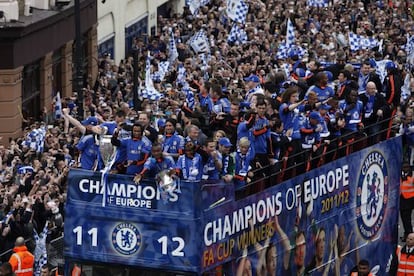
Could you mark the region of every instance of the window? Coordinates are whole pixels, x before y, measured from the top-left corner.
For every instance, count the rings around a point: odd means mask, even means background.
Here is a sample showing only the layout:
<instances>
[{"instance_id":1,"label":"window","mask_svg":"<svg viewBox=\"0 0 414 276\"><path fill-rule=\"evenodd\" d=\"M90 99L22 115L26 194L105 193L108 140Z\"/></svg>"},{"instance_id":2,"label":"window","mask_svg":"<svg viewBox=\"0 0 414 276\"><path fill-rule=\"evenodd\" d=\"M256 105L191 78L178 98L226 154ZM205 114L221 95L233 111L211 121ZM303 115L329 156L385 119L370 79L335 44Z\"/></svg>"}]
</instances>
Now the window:
<instances>
[{"instance_id":1,"label":"window","mask_svg":"<svg viewBox=\"0 0 414 276\"><path fill-rule=\"evenodd\" d=\"M147 34L148 22L148 16L145 16L144 18L131 25L125 27L125 55L127 56L130 52L131 51L134 40L134 38L138 37L142 37Z\"/></svg>"},{"instance_id":2,"label":"window","mask_svg":"<svg viewBox=\"0 0 414 276\"><path fill-rule=\"evenodd\" d=\"M22 91L22 113L25 119L31 120L39 120L41 115L40 104L40 61L36 61L36 62L26 65L23 70Z\"/></svg>"},{"instance_id":3,"label":"window","mask_svg":"<svg viewBox=\"0 0 414 276\"><path fill-rule=\"evenodd\" d=\"M98 50L98 57L101 58L105 55L103 54L109 54L113 60L114 56L115 41L114 39L115 37L113 33L110 37L99 43Z\"/></svg>"}]
</instances>

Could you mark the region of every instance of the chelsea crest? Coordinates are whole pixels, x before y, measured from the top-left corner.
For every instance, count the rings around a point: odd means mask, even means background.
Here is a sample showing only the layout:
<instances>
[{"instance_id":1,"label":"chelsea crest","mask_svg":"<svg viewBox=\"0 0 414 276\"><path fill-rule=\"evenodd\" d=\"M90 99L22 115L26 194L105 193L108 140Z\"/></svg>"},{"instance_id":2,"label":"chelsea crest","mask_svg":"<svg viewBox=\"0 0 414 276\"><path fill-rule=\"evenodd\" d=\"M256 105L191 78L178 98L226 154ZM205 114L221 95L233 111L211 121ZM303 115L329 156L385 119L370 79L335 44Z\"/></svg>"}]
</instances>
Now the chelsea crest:
<instances>
[{"instance_id":1,"label":"chelsea crest","mask_svg":"<svg viewBox=\"0 0 414 276\"><path fill-rule=\"evenodd\" d=\"M361 235L366 239L370 239L374 238L380 229L384 219L385 211L388 200L388 173L386 161L381 152L374 151L369 153L367 157L363 161L358 180L358 184L356 194L356 213L358 229Z\"/></svg>"},{"instance_id":2,"label":"chelsea crest","mask_svg":"<svg viewBox=\"0 0 414 276\"><path fill-rule=\"evenodd\" d=\"M115 249L120 253L124 255L131 255L135 253L140 249L141 243L141 235L137 227L130 223L119 223L114 229L112 233L112 243Z\"/></svg>"}]
</instances>

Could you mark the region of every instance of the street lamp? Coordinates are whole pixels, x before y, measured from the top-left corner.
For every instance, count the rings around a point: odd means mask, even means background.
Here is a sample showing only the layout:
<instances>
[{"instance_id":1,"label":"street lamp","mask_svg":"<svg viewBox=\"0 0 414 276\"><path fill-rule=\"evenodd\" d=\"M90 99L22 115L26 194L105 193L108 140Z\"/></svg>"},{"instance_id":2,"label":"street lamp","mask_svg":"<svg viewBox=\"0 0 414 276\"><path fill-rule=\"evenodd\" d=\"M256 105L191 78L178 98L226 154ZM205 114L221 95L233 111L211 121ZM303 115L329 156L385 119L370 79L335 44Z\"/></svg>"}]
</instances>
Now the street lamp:
<instances>
[{"instance_id":1,"label":"street lamp","mask_svg":"<svg viewBox=\"0 0 414 276\"><path fill-rule=\"evenodd\" d=\"M141 107L141 101L139 100L138 93L139 89L138 74L138 62L140 50L134 42L133 48L132 46L133 62L133 85L134 83L133 90L133 107L135 111L139 111Z\"/></svg>"},{"instance_id":2,"label":"street lamp","mask_svg":"<svg viewBox=\"0 0 414 276\"><path fill-rule=\"evenodd\" d=\"M78 95L79 111L78 115L79 119L83 119L84 115L83 102L83 68L82 45L81 25L80 18L80 0L74 0L75 16L75 68L76 72L75 77L75 89Z\"/></svg>"}]
</instances>

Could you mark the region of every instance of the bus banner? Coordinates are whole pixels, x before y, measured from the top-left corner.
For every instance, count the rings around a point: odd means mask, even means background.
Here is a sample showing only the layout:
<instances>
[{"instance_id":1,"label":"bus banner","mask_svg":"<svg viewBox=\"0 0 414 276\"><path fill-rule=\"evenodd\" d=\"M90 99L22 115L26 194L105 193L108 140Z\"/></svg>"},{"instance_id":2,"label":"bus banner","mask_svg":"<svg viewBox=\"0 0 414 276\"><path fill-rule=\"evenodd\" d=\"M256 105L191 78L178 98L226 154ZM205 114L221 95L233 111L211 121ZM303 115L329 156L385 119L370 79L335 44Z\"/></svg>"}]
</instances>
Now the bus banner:
<instances>
[{"instance_id":1,"label":"bus banner","mask_svg":"<svg viewBox=\"0 0 414 276\"><path fill-rule=\"evenodd\" d=\"M221 269L242 272L250 268L258 275L315 275L347 275L354 266L362 259L367 260L376 275L385 275L397 242L398 204L402 154L401 140L397 138L378 144L316 169L241 200L234 204L223 205L204 213L203 234L202 270L207 270L234 259L231 267L222 266Z\"/></svg>"},{"instance_id":2,"label":"bus banner","mask_svg":"<svg viewBox=\"0 0 414 276\"><path fill-rule=\"evenodd\" d=\"M154 182L144 181L136 186L131 176L109 175L103 177L101 173L81 170L71 170L68 179L68 195L65 211L65 257L80 262L91 262L197 273L212 272L214 276L220 271L232 276L247 273L254 275L293 275L297 274L326 275L346 275L361 260L366 259L376 275L385 275L397 241L399 190L402 154L401 138L395 138L359 151L279 184L275 183L268 189L236 200L233 184L221 182L180 182L180 191L166 200L162 198Z\"/></svg>"}]
</instances>

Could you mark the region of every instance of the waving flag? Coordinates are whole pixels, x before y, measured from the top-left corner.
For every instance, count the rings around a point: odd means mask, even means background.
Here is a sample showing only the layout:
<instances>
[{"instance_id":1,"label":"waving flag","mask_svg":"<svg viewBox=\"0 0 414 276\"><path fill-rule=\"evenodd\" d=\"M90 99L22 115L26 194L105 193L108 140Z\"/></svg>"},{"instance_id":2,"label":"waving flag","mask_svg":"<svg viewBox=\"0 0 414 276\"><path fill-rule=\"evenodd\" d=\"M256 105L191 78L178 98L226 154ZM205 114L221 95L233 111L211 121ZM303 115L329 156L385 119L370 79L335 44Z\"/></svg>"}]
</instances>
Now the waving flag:
<instances>
[{"instance_id":1,"label":"waving flag","mask_svg":"<svg viewBox=\"0 0 414 276\"><path fill-rule=\"evenodd\" d=\"M168 59L171 66L178 57L178 53L175 40L174 35L172 28L170 28L169 31L170 31L169 46L169 59Z\"/></svg>"},{"instance_id":2,"label":"waving flag","mask_svg":"<svg viewBox=\"0 0 414 276\"><path fill-rule=\"evenodd\" d=\"M158 82L162 82L163 81L165 76L168 71L169 65L170 65L169 61L161 61L163 62L159 62L158 67L158 71L157 71L152 74L151 75L151 79L154 81Z\"/></svg>"},{"instance_id":3,"label":"waving flag","mask_svg":"<svg viewBox=\"0 0 414 276\"><path fill-rule=\"evenodd\" d=\"M188 6L191 13L191 14L195 15L198 14L199 9L201 6L200 0L188 0L186 1Z\"/></svg>"},{"instance_id":4,"label":"waving flag","mask_svg":"<svg viewBox=\"0 0 414 276\"><path fill-rule=\"evenodd\" d=\"M297 45L295 45L295 30L293 24L290 19L289 17L287 23L286 37L285 41L281 42L278 47L278 50L276 54L276 59L285 59L292 56L296 55L300 58L304 58L303 57L307 52L307 50Z\"/></svg>"},{"instance_id":5,"label":"waving flag","mask_svg":"<svg viewBox=\"0 0 414 276\"><path fill-rule=\"evenodd\" d=\"M406 38L406 43L404 49L407 55L407 63L412 66L413 64L414 66L414 34L413 36L409 36L411 35L407 33Z\"/></svg>"},{"instance_id":6,"label":"waving flag","mask_svg":"<svg viewBox=\"0 0 414 276\"><path fill-rule=\"evenodd\" d=\"M392 60L386 59L378 61L371 59L370 61L374 64L376 65L372 67L376 68L375 69L377 74L380 76L381 82L384 82L384 80L386 77L387 73L385 67L386 63Z\"/></svg>"},{"instance_id":7,"label":"waving flag","mask_svg":"<svg viewBox=\"0 0 414 276\"><path fill-rule=\"evenodd\" d=\"M55 110L54 115L55 113L55 119L59 119L62 118L62 104L60 94L60 92L57 92L57 94L55 98Z\"/></svg>"},{"instance_id":8,"label":"waving flag","mask_svg":"<svg viewBox=\"0 0 414 276\"><path fill-rule=\"evenodd\" d=\"M351 51L355 51L363 49L370 49L379 46L379 42L377 39L369 37L358 35L352 32L349 32L349 41L350 49Z\"/></svg>"},{"instance_id":9,"label":"waving flag","mask_svg":"<svg viewBox=\"0 0 414 276\"><path fill-rule=\"evenodd\" d=\"M193 15L197 15L199 11L199 8L206 5L211 1L209 0L186 0L186 5L189 7L190 11Z\"/></svg>"},{"instance_id":10,"label":"waving flag","mask_svg":"<svg viewBox=\"0 0 414 276\"><path fill-rule=\"evenodd\" d=\"M177 76L176 83L182 85L183 87L188 86L188 84L186 80L186 71L183 65L181 63L178 67L178 72Z\"/></svg>"},{"instance_id":11,"label":"waving flag","mask_svg":"<svg viewBox=\"0 0 414 276\"><path fill-rule=\"evenodd\" d=\"M319 8L328 7L328 0L307 0L307 5L310 7L317 7Z\"/></svg>"},{"instance_id":12,"label":"waving flag","mask_svg":"<svg viewBox=\"0 0 414 276\"><path fill-rule=\"evenodd\" d=\"M151 68L150 61L151 55L150 57L150 53L148 50L148 55L146 61L146 70L145 83L145 87L141 92L141 96L148 99L153 100L158 100L164 96L156 90L154 86L153 81L151 77Z\"/></svg>"},{"instance_id":13,"label":"waving flag","mask_svg":"<svg viewBox=\"0 0 414 276\"><path fill-rule=\"evenodd\" d=\"M190 38L189 43L189 44L196 53L207 52L211 51L210 50L209 40L208 40L207 36L204 31L205 30L200 30L200 31L196 33L193 37Z\"/></svg>"},{"instance_id":14,"label":"waving flag","mask_svg":"<svg viewBox=\"0 0 414 276\"><path fill-rule=\"evenodd\" d=\"M231 30L227 39L228 42L231 43L237 43L244 44L248 41L247 36L247 35L244 29L240 28L238 24L233 24L233 26Z\"/></svg>"},{"instance_id":15,"label":"waving flag","mask_svg":"<svg viewBox=\"0 0 414 276\"><path fill-rule=\"evenodd\" d=\"M227 2L227 6L226 11L229 18L236 22L244 24L246 21L246 17L248 12L249 6L242 0L228 0Z\"/></svg>"},{"instance_id":16,"label":"waving flag","mask_svg":"<svg viewBox=\"0 0 414 276\"><path fill-rule=\"evenodd\" d=\"M48 226L49 222L46 222L46 223L43 229L42 233L38 234L34 228L33 231L33 236L35 240L36 244L35 251L35 261L34 265L35 275L40 275L42 267L47 264L48 260L47 251L46 240L48 235L47 234L49 229Z\"/></svg>"},{"instance_id":17,"label":"waving flag","mask_svg":"<svg viewBox=\"0 0 414 276\"><path fill-rule=\"evenodd\" d=\"M286 40L286 46L289 47L290 47L295 44L295 32L293 24L290 19L289 17L287 23Z\"/></svg>"}]
</instances>

